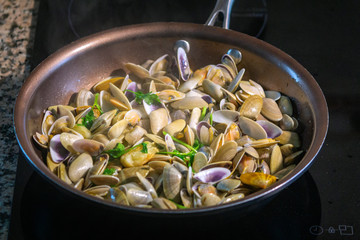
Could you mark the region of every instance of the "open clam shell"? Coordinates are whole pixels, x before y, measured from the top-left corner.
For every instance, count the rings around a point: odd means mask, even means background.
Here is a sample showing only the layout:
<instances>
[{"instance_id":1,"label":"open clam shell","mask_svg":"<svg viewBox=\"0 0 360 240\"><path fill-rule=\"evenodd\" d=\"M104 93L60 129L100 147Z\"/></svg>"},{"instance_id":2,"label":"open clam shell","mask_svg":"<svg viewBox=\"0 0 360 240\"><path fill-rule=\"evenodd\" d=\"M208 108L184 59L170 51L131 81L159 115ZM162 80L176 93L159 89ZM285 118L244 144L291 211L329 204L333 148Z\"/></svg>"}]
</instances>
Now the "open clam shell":
<instances>
[{"instance_id":1,"label":"open clam shell","mask_svg":"<svg viewBox=\"0 0 360 240\"><path fill-rule=\"evenodd\" d=\"M86 153L82 153L72 161L69 167L68 173L69 177L72 181L72 182L76 182L81 179L80 178L84 177L88 170L93 167L93 160L90 154Z\"/></svg>"},{"instance_id":2,"label":"open clam shell","mask_svg":"<svg viewBox=\"0 0 360 240\"><path fill-rule=\"evenodd\" d=\"M101 81L97 82L93 87L94 92L100 92L104 90L107 91L109 91L109 83L113 83L115 85L119 85L124 81L124 77L111 76L107 78L106 78Z\"/></svg>"},{"instance_id":3,"label":"open clam shell","mask_svg":"<svg viewBox=\"0 0 360 240\"><path fill-rule=\"evenodd\" d=\"M236 142L234 141L227 141L229 142L225 142L217 151L216 154L212 157L210 161L211 163L221 161L229 161L233 159L238 151L238 146Z\"/></svg>"},{"instance_id":4,"label":"open clam shell","mask_svg":"<svg viewBox=\"0 0 360 240\"><path fill-rule=\"evenodd\" d=\"M241 81L243 77L245 72L245 68L242 68L237 74L236 76L231 82L227 88L227 90L233 93L238 89L240 82Z\"/></svg>"},{"instance_id":5,"label":"open clam shell","mask_svg":"<svg viewBox=\"0 0 360 240\"><path fill-rule=\"evenodd\" d=\"M281 95L281 93L277 91L270 90L266 90L268 91L265 91L265 96L266 98L270 98L276 101L280 99Z\"/></svg>"},{"instance_id":6,"label":"open clam shell","mask_svg":"<svg viewBox=\"0 0 360 240\"><path fill-rule=\"evenodd\" d=\"M103 112L107 112L111 110L115 109L115 107L110 101L110 100L112 96L111 95L108 91L104 90L101 90L99 94L99 104Z\"/></svg>"},{"instance_id":7,"label":"open clam shell","mask_svg":"<svg viewBox=\"0 0 360 240\"><path fill-rule=\"evenodd\" d=\"M149 71L145 68L143 66L132 63L126 63L125 66L129 72L130 71L133 74L141 79L144 79L150 77L150 75Z\"/></svg>"},{"instance_id":8,"label":"open clam shell","mask_svg":"<svg viewBox=\"0 0 360 240\"><path fill-rule=\"evenodd\" d=\"M117 110L115 109L104 113L94 120L94 121L89 130L93 133L99 132L110 126L111 122L113 118L116 114Z\"/></svg>"},{"instance_id":9,"label":"open clam shell","mask_svg":"<svg viewBox=\"0 0 360 240\"><path fill-rule=\"evenodd\" d=\"M80 139L73 142L72 147L76 152L83 153L88 153L92 156L96 156L100 154L104 149L104 145L101 143L97 141L89 139Z\"/></svg>"},{"instance_id":10,"label":"open clam shell","mask_svg":"<svg viewBox=\"0 0 360 240\"><path fill-rule=\"evenodd\" d=\"M262 189L266 188L278 180L277 179L276 177L271 175L258 172L249 172L251 173L247 173L241 174L240 179L241 182L247 185L257 188L262 188Z\"/></svg>"},{"instance_id":11,"label":"open clam shell","mask_svg":"<svg viewBox=\"0 0 360 240\"><path fill-rule=\"evenodd\" d=\"M83 139L82 135L78 135L71 133L64 132L60 134L60 141L63 147L67 150L72 153L77 153L77 151L75 151L73 147L72 148L74 142L80 139Z\"/></svg>"},{"instance_id":12,"label":"open clam shell","mask_svg":"<svg viewBox=\"0 0 360 240\"><path fill-rule=\"evenodd\" d=\"M241 106L239 111L240 115L251 119L257 119L257 118L261 111L263 106L263 100L261 96L257 95L251 95L245 100Z\"/></svg>"},{"instance_id":13,"label":"open clam shell","mask_svg":"<svg viewBox=\"0 0 360 240\"><path fill-rule=\"evenodd\" d=\"M188 80L191 74L191 71L188 59L186 53L189 51L190 47L189 43L183 40L179 40L175 43L176 59L177 65L179 72L180 78L185 81Z\"/></svg>"},{"instance_id":14,"label":"open clam shell","mask_svg":"<svg viewBox=\"0 0 360 240\"><path fill-rule=\"evenodd\" d=\"M157 94L162 102L165 103L173 102L184 98L185 97L185 93L179 91L173 90L163 90L157 93Z\"/></svg>"},{"instance_id":15,"label":"open clam shell","mask_svg":"<svg viewBox=\"0 0 360 240\"><path fill-rule=\"evenodd\" d=\"M283 116L282 117L282 113L279 108L278 105L273 99L269 98L263 98L263 107L261 111L261 114L268 119L272 121L277 122L281 120Z\"/></svg>"},{"instance_id":16,"label":"open clam shell","mask_svg":"<svg viewBox=\"0 0 360 240\"><path fill-rule=\"evenodd\" d=\"M58 118L65 116L69 117L67 119L68 127L70 128L74 127L75 123L75 118L73 114L69 109L62 105L58 105L57 110L57 114Z\"/></svg>"},{"instance_id":17,"label":"open clam shell","mask_svg":"<svg viewBox=\"0 0 360 240\"><path fill-rule=\"evenodd\" d=\"M271 138L273 139L281 135L282 133L282 129L273 123L269 121L265 120L257 120L256 123L257 123L265 130L267 134L267 138Z\"/></svg>"},{"instance_id":18,"label":"open clam shell","mask_svg":"<svg viewBox=\"0 0 360 240\"><path fill-rule=\"evenodd\" d=\"M110 83L109 85L109 89L112 95L123 104L129 109L129 110L133 108L132 107L129 101L129 100L126 96L123 91L122 91L117 87L114 84Z\"/></svg>"},{"instance_id":19,"label":"open clam shell","mask_svg":"<svg viewBox=\"0 0 360 240\"><path fill-rule=\"evenodd\" d=\"M292 116L293 114L293 107L290 98L286 96L282 95L279 99L278 101L278 105L280 110L283 114L288 114L286 115Z\"/></svg>"},{"instance_id":20,"label":"open clam shell","mask_svg":"<svg viewBox=\"0 0 360 240\"><path fill-rule=\"evenodd\" d=\"M59 133L51 138L49 145L49 149L51 158L55 163L59 163L63 161L69 157L70 156L70 152L61 144L60 135Z\"/></svg>"},{"instance_id":21,"label":"open clam shell","mask_svg":"<svg viewBox=\"0 0 360 240\"><path fill-rule=\"evenodd\" d=\"M215 83L214 82L207 79L204 79L202 83L202 86L204 90L204 92L208 94L217 101L219 101L223 98L224 94L224 93L221 86Z\"/></svg>"},{"instance_id":22,"label":"open clam shell","mask_svg":"<svg viewBox=\"0 0 360 240\"><path fill-rule=\"evenodd\" d=\"M131 82L126 86L126 90L131 90L129 91L125 91L125 93L124 93L129 102L133 101L135 98L135 93L132 93L138 91L137 83L135 82ZM131 91L133 92L130 92Z\"/></svg>"},{"instance_id":23,"label":"open clam shell","mask_svg":"<svg viewBox=\"0 0 360 240\"><path fill-rule=\"evenodd\" d=\"M260 85L254 81L250 80L248 81L240 81L239 85L241 89L245 92L250 95L258 95L264 98L265 97L265 93L261 85Z\"/></svg>"},{"instance_id":24,"label":"open clam shell","mask_svg":"<svg viewBox=\"0 0 360 240\"><path fill-rule=\"evenodd\" d=\"M258 123L248 118L244 117L239 117L238 123L239 123L240 128L243 133L255 139L262 139L267 138L267 133L262 126Z\"/></svg>"},{"instance_id":25,"label":"open clam shell","mask_svg":"<svg viewBox=\"0 0 360 240\"><path fill-rule=\"evenodd\" d=\"M224 123L227 125L233 122L237 122L240 116L240 114L238 111L224 110L213 111L212 117L213 121L217 123Z\"/></svg>"},{"instance_id":26,"label":"open clam shell","mask_svg":"<svg viewBox=\"0 0 360 240\"><path fill-rule=\"evenodd\" d=\"M230 176L231 172L229 169L220 167L216 167L214 168L210 168L199 172L195 174L194 174L193 178L203 183L207 183L212 184L216 183Z\"/></svg>"},{"instance_id":27,"label":"open clam shell","mask_svg":"<svg viewBox=\"0 0 360 240\"><path fill-rule=\"evenodd\" d=\"M94 103L95 98L94 94L90 91L86 89L83 89L79 91L76 98L76 105L77 107L86 106L92 106Z\"/></svg>"},{"instance_id":28,"label":"open clam shell","mask_svg":"<svg viewBox=\"0 0 360 240\"><path fill-rule=\"evenodd\" d=\"M151 130L153 134L158 134L164 127L168 125L169 120L168 115L168 113L165 108L160 108L151 112L149 116L150 122Z\"/></svg>"},{"instance_id":29,"label":"open clam shell","mask_svg":"<svg viewBox=\"0 0 360 240\"><path fill-rule=\"evenodd\" d=\"M198 123L196 127L196 132L199 140L202 144L206 145L210 145L214 138L215 131L213 127L207 122L206 121L202 121Z\"/></svg>"},{"instance_id":30,"label":"open clam shell","mask_svg":"<svg viewBox=\"0 0 360 240\"><path fill-rule=\"evenodd\" d=\"M149 73L152 77L153 76L157 73L162 72L160 71L165 71L167 69L169 62L169 55L167 54L165 54L163 55L154 61L151 65L149 69Z\"/></svg>"},{"instance_id":31,"label":"open clam shell","mask_svg":"<svg viewBox=\"0 0 360 240\"><path fill-rule=\"evenodd\" d=\"M187 109L191 110L195 108L200 108L208 107L208 104L205 100L200 97L189 97L176 101L172 102L171 105L172 108L177 109L183 110Z\"/></svg>"},{"instance_id":32,"label":"open clam shell","mask_svg":"<svg viewBox=\"0 0 360 240\"><path fill-rule=\"evenodd\" d=\"M163 189L165 196L169 199L173 199L179 195L181 187L182 174L172 165L166 165L163 170Z\"/></svg>"},{"instance_id":33,"label":"open clam shell","mask_svg":"<svg viewBox=\"0 0 360 240\"><path fill-rule=\"evenodd\" d=\"M176 136L176 134L183 131L186 126L186 121L183 119L178 119L165 126L163 130L172 136Z\"/></svg>"}]
</instances>

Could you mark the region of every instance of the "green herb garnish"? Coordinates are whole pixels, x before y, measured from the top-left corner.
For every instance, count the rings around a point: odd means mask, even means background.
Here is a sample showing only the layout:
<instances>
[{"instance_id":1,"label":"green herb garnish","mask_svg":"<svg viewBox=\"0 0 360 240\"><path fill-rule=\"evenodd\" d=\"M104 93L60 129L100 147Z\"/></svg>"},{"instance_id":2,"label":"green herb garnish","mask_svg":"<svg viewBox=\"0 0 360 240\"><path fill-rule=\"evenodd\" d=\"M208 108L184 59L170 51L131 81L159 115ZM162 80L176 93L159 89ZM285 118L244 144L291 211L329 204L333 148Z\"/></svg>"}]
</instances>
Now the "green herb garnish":
<instances>
[{"instance_id":1,"label":"green herb garnish","mask_svg":"<svg viewBox=\"0 0 360 240\"><path fill-rule=\"evenodd\" d=\"M141 144L143 147L141 151L143 153L148 153L147 143L143 143L145 142L141 143Z\"/></svg>"},{"instance_id":2,"label":"green herb garnish","mask_svg":"<svg viewBox=\"0 0 360 240\"><path fill-rule=\"evenodd\" d=\"M103 175L113 175L116 171L116 169L114 168L109 168L111 169L108 168L104 170Z\"/></svg>"},{"instance_id":3,"label":"green herb garnish","mask_svg":"<svg viewBox=\"0 0 360 240\"><path fill-rule=\"evenodd\" d=\"M99 113L103 114L103 112L100 105L98 104L99 94L100 93L96 93L95 95L94 104L93 103L92 109L96 108L101 112Z\"/></svg>"},{"instance_id":4,"label":"green herb garnish","mask_svg":"<svg viewBox=\"0 0 360 240\"><path fill-rule=\"evenodd\" d=\"M135 92L131 90L124 90L135 94L135 100L138 104L142 104L143 99L147 104L149 104L150 105L154 103L161 103L161 101L158 96L159 95L154 94L151 92L145 94L140 91Z\"/></svg>"},{"instance_id":5,"label":"green herb garnish","mask_svg":"<svg viewBox=\"0 0 360 240\"><path fill-rule=\"evenodd\" d=\"M177 150L172 151L174 152L158 152L158 154L164 154L169 155L176 156L183 160L187 165L187 166L191 166L195 155L196 153L195 151L191 151L186 153L182 153Z\"/></svg>"},{"instance_id":6,"label":"green herb garnish","mask_svg":"<svg viewBox=\"0 0 360 240\"><path fill-rule=\"evenodd\" d=\"M197 152L197 150L188 144L183 142L180 140L174 137L169 134L172 139L176 142L177 142L183 145L189 149L193 151ZM165 135L168 134L167 132L163 131L164 136Z\"/></svg>"},{"instance_id":7,"label":"green herb garnish","mask_svg":"<svg viewBox=\"0 0 360 240\"><path fill-rule=\"evenodd\" d=\"M82 118L82 122L78 125L82 125L84 126L88 129L90 129L93 123L96 118L94 115L94 113L92 109Z\"/></svg>"},{"instance_id":8,"label":"green herb garnish","mask_svg":"<svg viewBox=\"0 0 360 240\"><path fill-rule=\"evenodd\" d=\"M114 148L103 152L110 154L109 155L113 158L117 158L121 157L124 153L125 149L125 146L123 144L119 143L114 147Z\"/></svg>"},{"instance_id":9,"label":"green herb garnish","mask_svg":"<svg viewBox=\"0 0 360 240\"><path fill-rule=\"evenodd\" d=\"M96 109L101 113L99 114L103 114L103 110L102 112L101 107L98 103L99 93L96 93L95 96L95 98L93 106L92 106L90 111L82 118L82 122L77 125L84 126L89 129L90 129L92 125L96 118L93 110Z\"/></svg>"},{"instance_id":10,"label":"green herb garnish","mask_svg":"<svg viewBox=\"0 0 360 240\"><path fill-rule=\"evenodd\" d=\"M177 150L172 151L174 152L157 152L160 154L165 154L179 157L181 159L189 166L191 166L193 162L195 154L196 154L198 149L204 145L200 143L198 139L195 139L194 145L192 146L189 145L174 137L170 135L173 140L183 145L192 151L185 153L180 152ZM163 133L165 135L167 134L164 130Z\"/></svg>"},{"instance_id":11,"label":"green herb garnish","mask_svg":"<svg viewBox=\"0 0 360 240\"><path fill-rule=\"evenodd\" d=\"M170 200L171 201L176 205L178 209L186 209L188 208L180 204L175 202L176 201Z\"/></svg>"},{"instance_id":12,"label":"green herb garnish","mask_svg":"<svg viewBox=\"0 0 360 240\"><path fill-rule=\"evenodd\" d=\"M109 155L113 158L119 158L126 153L136 148L141 145L142 147L141 153L148 153L147 143L142 143L127 149L125 149L125 146L123 144L119 143L114 147L114 148L103 152L110 154Z\"/></svg>"},{"instance_id":13,"label":"green herb garnish","mask_svg":"<svg viewBox=\"0 0 360 240\"><path fill-rule=\"evenodd\" d=\"M204 107L202 110L200 118L200 122L201 121L205 118L207 110L207 107Z\"/></svg>"}]
</instances>

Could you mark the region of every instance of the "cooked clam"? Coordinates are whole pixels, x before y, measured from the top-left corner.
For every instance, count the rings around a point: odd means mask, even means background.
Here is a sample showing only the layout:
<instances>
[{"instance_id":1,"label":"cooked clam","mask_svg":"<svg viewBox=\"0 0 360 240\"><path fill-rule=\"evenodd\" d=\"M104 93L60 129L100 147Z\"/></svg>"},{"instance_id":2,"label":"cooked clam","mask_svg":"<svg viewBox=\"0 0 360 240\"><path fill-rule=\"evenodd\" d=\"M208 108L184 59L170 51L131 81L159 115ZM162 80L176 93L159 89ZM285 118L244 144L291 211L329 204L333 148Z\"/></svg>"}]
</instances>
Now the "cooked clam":
<instances>
[{"instance_id":1,"label":"cooked clam","mask_svg":"<svg viewBox=\"0 0 360 240\"><path fill-rule=\"evenodd\" d=\"M261 111L263 106L263 99L261 96L257 95L251 95L244 101L240 108L239 113L240 111L240 116L243 116L252 119L257 119L257 118Z\"/></svg>"},{"instance_id":2,"label":"cooked clam","mask_svg":"<svg viewBox=\"0 0 360 240\"><path fill-rule=\"evenodd\" d=\"M251 173L247 173L241 174L240 179L241 182L247 185L249 185L256 188L266 188L277 181L277 178L274 176L269 174L265 174L260 172L249 172Z\"/></svg>"},{"instance_id":3,"label":"cooked clam","mask_svg":"<svg viewBox=\"0 0 360 240\"><path fill-rule=\"evenodd\" d=\"M282 118L282 113L279 108L278 105L273 99L269 98L263 98L263 107L261 111L262 115L263 115L270 120L276 122L280 121Z\"/></svg>"}]
</instances>

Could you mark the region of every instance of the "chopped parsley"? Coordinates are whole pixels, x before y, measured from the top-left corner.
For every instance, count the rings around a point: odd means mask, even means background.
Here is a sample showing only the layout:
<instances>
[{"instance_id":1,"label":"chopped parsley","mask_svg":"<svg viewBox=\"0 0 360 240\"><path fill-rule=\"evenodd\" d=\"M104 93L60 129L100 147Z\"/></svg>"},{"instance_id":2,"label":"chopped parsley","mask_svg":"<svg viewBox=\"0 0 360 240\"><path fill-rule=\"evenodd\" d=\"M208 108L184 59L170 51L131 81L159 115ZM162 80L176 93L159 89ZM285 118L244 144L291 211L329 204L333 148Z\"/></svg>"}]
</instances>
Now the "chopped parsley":
<instances>
[{"instance_id":1,"label":"chopped parsley","mask_svg":"<svg viewBox=\"0 0 360 240\"><path fill-rule=\"evenodd\" d=\"M96 118L94 115L94 113L92 109L82 118L82 120L81 124L78 125L82 125L84 126L88 129L90 129L93 123Z\"/></svg>"},{"instance_id":2,"label":"chopped parsley","mask_svg":"<svg viewBox=\"0 0 360 240\"><path fill-rule=\"evenodd\" d=\"M187 207L185 207L185 206L175 202L176 201L170 200L171 201L176 205L178 209L187 209Z\"/></svg>"},{"instance_id":3,"label":"chopped parsley","mask_svg":"<svg viewBox=\"0 0 360 240\"><path fill-rule=\"evenodd\" d=\"M158 153L160 154L164 154L169 155L176 156L183 160L188 166L191 166L193 162L195 154L198 152L196 151L204 145L200 143L198 139L196 139L193 146L191 146L172 136L171 136L173 140L183 145L192 151L190 151L186 153L179 152L178 150L175 150L171 152L165 152L167 151L161 152ZM166 135L166 132L163 132L164 135Z\"/></svg>"},{"instance_id":4,"label":"chopped parsley","mask_svg":"<svg viewBox=\"0 0 360 240\"><path fill-rule=\"evenodd\" d=\"M113 175L116 171L116 169L114 168L108 168L104 170L103 175Z\"/></svg>"},{"instance_id":5,"label":"chopped parsley","mask_svg":"<svg viewBox=\"0 0 360 240\"><path fill-rule=\"evenodd\" d=\"M212 125L213 123L213 114L211 111L209 118L209 124Z\"/></svg>"},{"instance_id":6,"label":"chopped parsley","mask_svg":"<svg viewBox=\"0 0 360 240\"><path fill-rule=\"evenodd\" d=\"M103 152L110 154L109 155L113 158L118 158L122 156L125 152L125 146L123 144L119 143L114 147L114 148Z\"/></svg>"},{"instance_id":7,"label":"chopped parsley","mask_svg":"<svg viewBox=\"0 0 360 240\"><path fill-rule=\"evenodd\" d=\"M138 104L142 104L143 99L147 104L149 104L150 105L156 103L161 103L161 101L157 95L151 92L145 94L140 91L135 92L130 90L124 90L135 94L135 100Z\"/></svg>"},{"instance_id":8,"label":"chopped parsley","mask_svg":"<svg viewBox=\"0 0 360 240\"><path fill-rule=\"evenodd\" d=\"M147 143L144 142L142 143L127 149L125 149L125 147L123 144L119 143L112 149L103 152L110 154L109 155L113 158L119 158L126 153L138 147L138 146L142 146L141 152L144 153L148 153Z\"/></svg>"},{"instance_id":9,"label":"chopped parsley","mask_svg":"<svg viewBox=\"0 0 360 240\"><path fill-rule=\"evenodd\" d=\"M205 118L207 110L207 107L204 107L202 110L201 115L199 121L201 121Z\"/></svg>"},{"instance_id":10,"label":"chopped parsley","mask_svg":"<svg viewBox=\"0 0 360 240\"><path fill-rule=\"evenodd\" d=\"M147 144L148 143L141 143L142 147L143 145L141 152L144 153L148 153Z\"/></svg>"},{"instance_id":11,"label":"chopped parsley","mask_svg":"<svg viewBox=\"0 0 360 240\"><path fill-rule=\"evenodd\" d=\"M174 137L169 134L171 138L173 139L173 141L177 142L183 145L189 149L193 151L197 152L197 150L188 144L183 142L180 140ZM168 134L167 132L163 131L163 135L164 135Z\"/></svg>"},{"instance_id":12,"label":"chopped parsley","mask_svg":"<svg viewBox=\"0 0 360 240\"><path fill-rule=\"evenodd\" d=\"M80 125L84 126L88 129L90 129L92 125L96 118L95 114L94 113L94 109L95 109L101 113L99 114L103 114L103 110L102 112L101 107L98 103L99 93L96 93L95 96L95 98L93 106L92 106L90 111L83 117L81 123L77 124Z\"/></svg>"},{"instance_id":13,"label":"chopped parsley","mask_svg":"<svg viewBox=\"0 0 360 240\"><path fill-rule=\"evenodd\" d=\"M92 107L92 109L96 108L97 109L100 111L100 114L103 114L103 112L100 105L98 103L99 97L99 93L96 93L95 96L94 103Z\"/></svg>"}]
</instances>

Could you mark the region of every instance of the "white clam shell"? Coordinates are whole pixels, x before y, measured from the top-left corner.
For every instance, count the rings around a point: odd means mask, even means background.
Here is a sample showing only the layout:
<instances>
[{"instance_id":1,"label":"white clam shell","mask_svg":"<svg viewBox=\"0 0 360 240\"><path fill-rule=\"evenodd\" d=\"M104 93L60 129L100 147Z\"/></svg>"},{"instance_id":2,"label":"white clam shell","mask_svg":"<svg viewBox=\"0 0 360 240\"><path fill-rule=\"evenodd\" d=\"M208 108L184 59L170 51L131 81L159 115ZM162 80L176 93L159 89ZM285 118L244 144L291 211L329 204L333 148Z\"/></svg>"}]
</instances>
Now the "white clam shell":
<instances>
[{"instance_id":1,"label":"white clam shell","mask_svg":"<svg viewBox=\"0 0 360 240\"><path fill-rule=\"evenodd\" d=\"M243 133L255 139L262 139L267 138L267 133L262 126L258 123L248 118L244 117L239 117L238 123L240 128Z\"/></svg>"},{"instance_id":2,"label":"white clam shell","mask_svg":"<svg viewBox=\"0 0 360 240\"><path fill-rule=\"evenodd\" d=\"M91 155L87 153L82 153L71 163L68 172L69 178L73 181L71 182L76 182L81 179L80 178L84 177L86 173L89 169L93 167L93 161Z\"/></svg>"},{"instance_id":3,"label":"white clam shell","mask_svg":"<svg viewBox=\"0 0 360 240\"><path fill-rule=\"evenodd\" d=\"M238 73L236 76L231 82L227 88L227 90L233 93L236 91L238 87L240 82L242 79L245 72L245 68L242 68Z\"/></svg>"},{"instance_id":4,"label":"white clam shell","mask_svg":"<svg viewBox=\"0 0 360 240\"><path fill-rule=\"evenodd\" d=\"M212 117L214 122L220 123L224 123L227 125L233 122L236 122L240 116L240 114L238 111L226 110L219 110L213 112L213 116Z\"/></svg>"},{"instance_id":5,"label":"white clam shell","mask_svg":"<svg viewBox=\"0 0 360 240\"><path fill-rule=\"evenodd\" d=\"M132 109L132 107L128 99L125 95L123 91L122 91L117 87L114 84L110 83L109 86L110 91L112 95L122 103L129 109Z\"/></svg>"}]
</instances>

